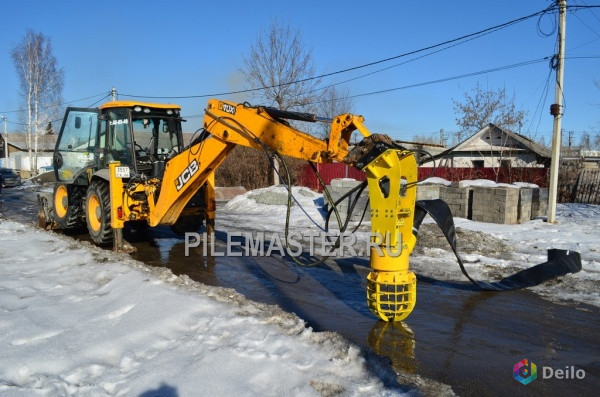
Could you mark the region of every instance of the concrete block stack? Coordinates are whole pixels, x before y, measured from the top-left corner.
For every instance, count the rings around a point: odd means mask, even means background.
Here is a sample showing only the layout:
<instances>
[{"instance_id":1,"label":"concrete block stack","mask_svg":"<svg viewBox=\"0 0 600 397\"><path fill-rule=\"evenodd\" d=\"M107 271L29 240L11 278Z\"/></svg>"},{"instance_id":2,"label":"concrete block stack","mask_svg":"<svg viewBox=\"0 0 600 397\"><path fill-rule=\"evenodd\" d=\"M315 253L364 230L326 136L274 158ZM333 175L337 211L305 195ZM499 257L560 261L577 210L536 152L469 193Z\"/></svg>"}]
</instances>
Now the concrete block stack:
<instances>
[{"instance_id":1,"label":"concrete block stack","mask_svg":"<svg viewBox=\"0 0 600 397\"><path fill-rule=\"evenodd\" d=\"M473 188L472 215L472 220L477 221L502 224L517 224L519 217L519 203L520 189L508 187L479 187L477 186Z\"/></svg>"},{"instance_id":2,"label":"concrete block stack","mask_svg":"<svg viewBox=\"0 0 600 397\"><path fill-rule=\"evenodd\" d=\"M521 187L519 190L518 216L518 223L522 223L531 220L532 199L533 189L531 188Z\"/></svg>"},{"instance_id":3,"label":"concrete block stack","mask_svg":"<svg viewBox=\"0 0 600 397\"><path fill-rule=\"evenodd\" d=\"M442 186L440 189L439 198L447 203L454 217L461 217L470 219L471 212L470 208L471 196L473 188L471 187L448 187Z\"/></svg>"},{"instance_id":4,"label":"concrete block stack","mask_svg":"<svg viewBox=\"0 0 600 397\"><path fill-rule=\"evenodd\" d=\"M328 189L334 201L336 201L353 188L363 182L348 178L340 178L338 179L332 179L331 184L327 186ZM360 196L352 214L350 220L354 222L360 221L363 211L368 200L368 188L365 188ZM356 196L356 191L348 198L344 200L339 204L337 206L342 222L345 222L347 216L349 205L352 203ZM364 217L364 221L370 221L370 209L368 206ZM335 225L337 221L333 213L330 220L330 225ZM324 198L328 210L330 208L326 198Z\"/></svg>"},{"instance_id":5,"label":"concrete block stack","mask_svg":"<svg viewBox=\"0 0 600 397\"><path fill-rule=\"evenodd\" d=\"M531 219L535 219L535 218L547 215L548 197L548 188L534 188L532 191L532 198Z\"/></svg>"},{"instance_id":6,"label":"concrete block stack","mask_svg":"<svg viewBox=\"0 0 600 397\"><path fill-rule=\"evenodd\" d=\"M436 199L440 198L440 188L445 187L441 185L425 185L419 184L417 187L417 200L429 200Z\"/></svg>"}]
</instances>

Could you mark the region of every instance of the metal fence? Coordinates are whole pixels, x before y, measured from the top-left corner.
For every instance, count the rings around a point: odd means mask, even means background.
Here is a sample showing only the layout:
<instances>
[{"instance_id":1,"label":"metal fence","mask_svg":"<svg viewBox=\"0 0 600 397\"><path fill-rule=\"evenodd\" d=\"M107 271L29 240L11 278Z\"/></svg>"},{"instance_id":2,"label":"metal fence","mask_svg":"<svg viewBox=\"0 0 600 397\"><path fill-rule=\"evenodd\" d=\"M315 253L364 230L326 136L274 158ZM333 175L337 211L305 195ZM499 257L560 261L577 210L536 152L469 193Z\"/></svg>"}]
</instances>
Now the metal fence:
<instances>
[{"instance_id":1,"label":"metal fence","mask_svg":"<svg viewBox=\"0 0 600 397\"><path fill-rule=\"evenodd\" d=\"M420 180L433 176L452 181L483 179L487 179L503 183L524 182L533 183L543 188L548 188L550 170L546 168L520 167L490 168L440 168L420 167L417 174ZM566 161L561 163L559 175L558 192L558 202L566 202L600 204L600 169L584 169L581 161ZM335 163L331 164L318 164L317 168L325 183L329 184L333 178L351 178L361 181L366 179L365 173L361 171L342 163ZM298 184L321 191L318 180L312 169L307 165L302 171Z\"/></svg>"}]
</instances>

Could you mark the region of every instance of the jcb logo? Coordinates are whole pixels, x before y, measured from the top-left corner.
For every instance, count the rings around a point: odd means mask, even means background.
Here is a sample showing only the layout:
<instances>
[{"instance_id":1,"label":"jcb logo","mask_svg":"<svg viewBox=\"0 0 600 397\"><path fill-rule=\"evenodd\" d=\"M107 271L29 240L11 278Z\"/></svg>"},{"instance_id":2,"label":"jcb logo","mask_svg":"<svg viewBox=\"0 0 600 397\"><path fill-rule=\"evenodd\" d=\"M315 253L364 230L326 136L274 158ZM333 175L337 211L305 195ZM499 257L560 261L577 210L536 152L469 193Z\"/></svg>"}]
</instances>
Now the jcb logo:
<instances>
[{"instance_id":1,"label":"jcb logo","mask_svg":"<svg viewBox=\"0 0 600 397\"><path fill-rule=\"evenodd\" d=\"M230 114L235 115L236 111L236 107L227 103L219 102L218 105L218 109Z\"/></svg>"},{"instance_id":2,"label":"jcb logo","mask_svg":"<svg viewBox=\"0 0 600 397\"><path fill-rule=\"evenodd\" d=\"M177 191L180 191L196 172L200 169L197 161L193 160L184 170L176 180L175 183Z\"/></svg>"}]
</instances>

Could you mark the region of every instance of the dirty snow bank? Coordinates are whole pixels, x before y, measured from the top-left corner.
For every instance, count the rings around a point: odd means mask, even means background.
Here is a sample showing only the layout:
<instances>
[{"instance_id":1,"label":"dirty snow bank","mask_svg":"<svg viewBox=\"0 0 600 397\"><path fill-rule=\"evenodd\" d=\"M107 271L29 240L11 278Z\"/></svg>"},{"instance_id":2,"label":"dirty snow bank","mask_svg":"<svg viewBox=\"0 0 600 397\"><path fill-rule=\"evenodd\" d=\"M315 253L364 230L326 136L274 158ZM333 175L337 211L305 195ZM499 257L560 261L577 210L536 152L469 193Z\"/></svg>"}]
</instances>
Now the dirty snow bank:
<instances>
[{"instance_id":1,"label":"dirty snow bank","mask_svg":"<svg viewBox=\"0 0 600 397\"><path fill-rule=\"evenodd\" d=\"M558 204L556 214L557 224L549 224L542 219L538 219L516 225L492 224L472 221L462 218L455 218L456 227L482 232L503 240L513 248L513 254L503 259L493 259L475 255L464 255L466 260L470 262L467 266L468 270L474 268L484 276L493 275L508 275L509 272L501 269L518 270L547 261L547 249L553 248L577 251L581 254L582 264L582 271L564 276L533 288L534 291L551 300L574 301L600 306L600 206L588 204Z\"/></svg>"},{"instance_id":2,"label":"dirty snow bank","mask_svg":"<svg viewBox=\"0 0 600 397\"><path fill-rule=\"evenodd\" d=\"M335 334L311 332L303 321L274 307L250 302L231 290L198 284L185 277L178 277L163 269L149 269L123 255L114 254L71 239L48 233L10 221L1 221L0 226L0 323L2 360L0 366L0 392L16 395L30 394L51 395L134 395L149 392L165 395L392 395L396 392L384 389L380 380L368 373L358 349L348 344Z\"/></svg>"}]
</instances>

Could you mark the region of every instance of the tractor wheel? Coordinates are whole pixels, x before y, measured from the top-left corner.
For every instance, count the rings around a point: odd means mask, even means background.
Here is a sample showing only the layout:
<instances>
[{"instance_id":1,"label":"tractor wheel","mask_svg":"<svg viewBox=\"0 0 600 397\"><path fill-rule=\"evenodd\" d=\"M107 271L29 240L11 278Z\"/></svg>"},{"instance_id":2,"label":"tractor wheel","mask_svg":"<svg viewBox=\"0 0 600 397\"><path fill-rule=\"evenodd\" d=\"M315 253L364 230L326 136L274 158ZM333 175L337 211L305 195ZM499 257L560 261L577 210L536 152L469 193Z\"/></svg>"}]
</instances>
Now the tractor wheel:
<instances>
[{"instance_id":1,"label":"tractor wheel","mask_svg":"<svg viewBox=\"0 0 600 397\"><path fill-rule=\"evenodd\" d=\"M53 201L53 215L57 224L60 229L67 230L83 227L84 221L83 207L82 206L85 192L85 188L83 187L70 184L56 183L54 189L52 203Z\"/></svg>"},{"instance_id":2,"label":"tractor wheel","mask_svg":"<svg viewBox=\"0 0 600 397\"><path fill-rule=\"evenodd\" d=\"M204 217L201 215L185 215L180 217L171 227L172 231L179 235L183 236L188 232L198 232L202 226Z\"/></svg>"},{"instance_id":3,"label":"tractor wheel","mask_svg":"<svg viewBox=\"0 0 600 397\"><path fill-rule=\"evenodd\" d=\"M113 242L113 231L111 225L110 200L109 187L107 181L98 180L93 180L88 187L86 198L86 219L88 231L95 244L102 245L107 245Z\"/></svg>"}]
</instances>

